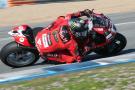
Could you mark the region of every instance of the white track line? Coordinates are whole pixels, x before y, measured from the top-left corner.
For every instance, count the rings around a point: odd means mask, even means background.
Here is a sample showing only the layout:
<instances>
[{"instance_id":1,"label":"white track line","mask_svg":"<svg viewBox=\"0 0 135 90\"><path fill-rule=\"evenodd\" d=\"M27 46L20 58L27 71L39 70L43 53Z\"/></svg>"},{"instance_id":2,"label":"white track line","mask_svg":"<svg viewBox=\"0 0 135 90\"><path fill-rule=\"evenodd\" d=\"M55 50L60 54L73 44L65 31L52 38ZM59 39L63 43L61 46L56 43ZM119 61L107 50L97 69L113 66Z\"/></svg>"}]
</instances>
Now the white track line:
<instances>
[{"instance_id":1,"label":"white track line","mask_svg":"<svg viewBox=\"0 0 135 90\"><path fill-rule=\"evenodd\" d=\"M114 25L118 25L117 26L128 24L135 24L135 22L126 22L122 23L118 23Z\"/></svg>"},{"instance_id":2,"label":"white track line","mask_svg":"<svg viewBox=\"0 0 135 90\"><path fill-rule=\"evenodd\" d=\"M135 22L123 22L125 23L120 23L114 24L117 26L129 24L135 24ZM2 41L9 40L12 38L10 37L6 38L2 38L1 37L0 42Z\"/></svg>"}]
</instances>

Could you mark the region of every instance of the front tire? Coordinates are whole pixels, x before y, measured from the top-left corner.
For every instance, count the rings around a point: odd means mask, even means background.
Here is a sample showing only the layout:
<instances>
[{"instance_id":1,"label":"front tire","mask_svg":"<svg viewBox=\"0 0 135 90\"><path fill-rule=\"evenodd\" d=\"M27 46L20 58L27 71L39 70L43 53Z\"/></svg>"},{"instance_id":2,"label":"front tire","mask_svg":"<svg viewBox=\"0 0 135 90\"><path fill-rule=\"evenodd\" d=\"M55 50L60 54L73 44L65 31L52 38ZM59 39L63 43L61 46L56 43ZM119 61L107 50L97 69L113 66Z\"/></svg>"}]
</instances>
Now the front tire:
<instances>
[{"instance_id":1,"label":"front tire","mask_svg":"<svg viewBox=\"0 0 135 90\"><path fill-rule=\"evenodd\" d=\"M97 54L104 56L108 56L117 54L118 53L123 49L124 49L127 43L127 41L125 37L126 36L121 35L123 34L117 33L113 41L109 44L104 47L96 49L94 52Z\"/></svg>"},{"instance_id":2,"label":"front tire","mask_svg":"<svg viewBox=\"0 0 135 90\"><path fill-rule=\"evenodd\" d=\"M3 47L0 53L0 57L2 62L7 65L11 67L17 67L15 68L21 67L33 65L39 58L39 54L36 50L25 48L19 47L17 43L15 42L11 42L9 43Z\"/></svg>"}]
</instances>

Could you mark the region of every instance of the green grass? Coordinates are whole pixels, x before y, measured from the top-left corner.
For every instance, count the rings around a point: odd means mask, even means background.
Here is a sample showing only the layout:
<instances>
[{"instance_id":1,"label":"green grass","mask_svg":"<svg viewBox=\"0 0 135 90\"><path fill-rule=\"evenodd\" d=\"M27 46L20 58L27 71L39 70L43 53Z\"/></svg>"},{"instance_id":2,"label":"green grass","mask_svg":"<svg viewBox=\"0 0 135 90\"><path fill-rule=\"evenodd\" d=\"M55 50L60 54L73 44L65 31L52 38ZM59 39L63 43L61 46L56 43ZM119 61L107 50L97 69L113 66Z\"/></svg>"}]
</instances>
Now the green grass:
<instances>
[{"instance_id":1,"label":"green grass","mask_svg":"<svg viewBox=\"0 0 135 90\"><path fill-rule=\"evenodd\" d=\"M6 84L0 85L0 90L135 90L135 63L130 63L126 64L122 64L114 65L110 67L104 67L91 70L84 71L72 73L69 73L56 76L52 76L47 78L42 78L36 79L29 81L25 81L8 84Z\"/></svg>"}]
</instances>

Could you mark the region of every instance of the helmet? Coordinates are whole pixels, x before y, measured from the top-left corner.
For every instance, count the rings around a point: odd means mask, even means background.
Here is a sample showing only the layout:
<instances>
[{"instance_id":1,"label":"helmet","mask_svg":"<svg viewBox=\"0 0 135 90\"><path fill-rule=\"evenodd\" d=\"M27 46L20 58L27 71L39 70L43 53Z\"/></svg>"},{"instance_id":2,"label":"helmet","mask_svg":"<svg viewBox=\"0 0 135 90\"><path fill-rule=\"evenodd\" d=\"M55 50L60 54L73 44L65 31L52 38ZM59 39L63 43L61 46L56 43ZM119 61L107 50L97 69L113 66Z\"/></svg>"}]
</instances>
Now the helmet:
<instances>
[{"instance_id":1,"label":"helmet","mask_svg":"<svg viewBox=\"0 0 135 90\"><path fill-rule=\"evenodd\" d=\"M71 29L71 33L77 38L83 38L87 36L88 32L88 26L84 20L80 18L74 18L69 21L69 25Z\"/></svg>"}]
</instances>

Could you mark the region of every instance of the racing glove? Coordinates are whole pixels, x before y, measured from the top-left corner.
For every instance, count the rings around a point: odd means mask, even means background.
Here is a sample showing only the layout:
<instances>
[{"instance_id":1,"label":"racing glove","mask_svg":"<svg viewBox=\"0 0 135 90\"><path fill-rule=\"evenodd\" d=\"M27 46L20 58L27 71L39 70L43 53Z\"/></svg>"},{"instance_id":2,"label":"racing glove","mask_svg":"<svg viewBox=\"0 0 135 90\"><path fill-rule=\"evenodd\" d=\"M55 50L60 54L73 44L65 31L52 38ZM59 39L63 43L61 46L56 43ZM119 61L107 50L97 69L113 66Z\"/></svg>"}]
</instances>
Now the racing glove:
<instances>
[{"instance_id":1,"label":"racing glove","mask_svg":"<svg viewBox=\"0 0 135 90\"><path fill-rule=\"evenodd\" d=\"M92 13L92 11L88 9L83 10L85 11L81 11L81 15L84 16L85 16L89 17Z\"/></svg>"}]
</instances>

